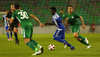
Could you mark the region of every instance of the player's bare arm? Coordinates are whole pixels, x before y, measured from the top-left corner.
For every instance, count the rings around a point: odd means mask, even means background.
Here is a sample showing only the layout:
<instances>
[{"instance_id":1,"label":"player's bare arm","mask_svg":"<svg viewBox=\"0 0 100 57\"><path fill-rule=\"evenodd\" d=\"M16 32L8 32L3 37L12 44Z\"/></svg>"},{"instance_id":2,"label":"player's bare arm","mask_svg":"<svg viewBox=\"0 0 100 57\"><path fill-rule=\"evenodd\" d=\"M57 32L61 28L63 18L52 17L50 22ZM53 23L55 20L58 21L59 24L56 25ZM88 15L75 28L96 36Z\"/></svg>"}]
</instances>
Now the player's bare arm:
<instances>
[{"instance_id":1,"label":"player's bare arm","mask_svg":"<svg viewBox=\"0 0 100 57\"><path fill-rule=\"evenodd\" d=\"M65 19L67 24L70 25L69 21L68 23L68 18Z\"/></svg>"},{"instance_id":2,"label":"player's bare arm","mask_svg":"<svg viewBox=\"0 0 100 57\"><path fill-rule=\"evenodd\" d=\"M69 25L68 21L68 18L66 18L67 25L68 23Z\"/></svg>"},{"instance_id":3,"label":"player's bare arm","mask_svg":"<svg viewBox=\"0 0 100 57\"><path fill-rule=\"evenodd\" d=\"M7 18L6 16L6 20L10 20Z\"/></svg>"},{"instance_id":4,"label":"player's bare arm","mask_svg":"<svg viewBox=\"0 0 100 57\"><path fill-rule=\"evenodd\" d=\"M45 27L47 25L55 25L53 21L52 23L45 23Z\"/></svg>"},{"instance_id":5,"label":"player's bare arm","mask_svg":"<svg viewBox=\"0 0 100 57\"><path fill-rule=\"evenodd\" d=\"M80 15L81 22L82 20L82 26L84 30L85 28L84 22L82 17Z\"/></svg>"},{"instance_id":6,"label":"player's bare arm","mask_svg":"<svg viewBox=\"0 0 100 57\"><path fill-rule=\"evenodd\" d=\"M1 22L0 26L1 26L4 20L2 18Z\"/></svg>"},{"instance_id":7,"label":"player's bare arm","mask_svg":"<svg viewBox=\"0 0 100 57\"><path fill-rule=\"evenodd\" d=\"M36 16L35 16L31 14L30 13L30 17L34 18L39 24L42 28L43 26L43 25Z\"/></svg>"},{"instance_id":8,"label":"player's bare arm","mask_svg":"<svg viewBox=\"0 0 100 57\"><path fill-rule=\"evenodd\" d=\"M11 18L9 25L9 29L7 30L11 29L11 25L12 25L14 19Z\"/></svg>"}]
</instances>

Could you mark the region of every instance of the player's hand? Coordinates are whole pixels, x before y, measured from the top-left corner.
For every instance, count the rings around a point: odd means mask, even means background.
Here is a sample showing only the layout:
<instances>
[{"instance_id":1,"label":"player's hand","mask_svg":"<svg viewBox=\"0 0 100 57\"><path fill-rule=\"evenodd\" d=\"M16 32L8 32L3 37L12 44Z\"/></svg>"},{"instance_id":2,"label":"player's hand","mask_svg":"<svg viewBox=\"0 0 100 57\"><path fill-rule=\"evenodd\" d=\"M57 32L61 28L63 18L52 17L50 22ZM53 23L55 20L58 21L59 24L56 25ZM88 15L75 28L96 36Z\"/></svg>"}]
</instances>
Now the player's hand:
<instances>
[{"instance_id":1,"label":"player's hand","mask_svg":"<svg viewBox=\"0 0 100 57\"><path fill-rule=\"evenodd\" d=\"M8 28L8 30L9 32L10 28Z\"/></svg>"},{"instance_id":2,"label":"player's hand","mask_svg":"<svg viewBox=\"0 0 100 57\"><path fill-rule=\"evenodd\" d=\"M63 27L68 28L66 25Z\"/></svg>"},{"instance_id":3,"label":"player's hand","mask_svg":"<svg viewBox=\"0 0 100 57\"><path fill-rule=\"evenodd\" d=\"M68 21L68 18L66 18L66 21Z\"/></svg>"},{"instance_id":4,"label":"player's hand","mask_svg":"<svg viewBox=\"0 0 100 57\"><path fill-rule=\"evenodd\" d=\"M83 29L85 29L85 25L82 25Z\"/></svg>"},{"instance_id":5,"label":"player's hand","mask_svg":"<svg viewBox=\"0 0 100 57\"><path fill-rule=\"evenodd\" d=\"M44 24L45 26L49 24L47 23Z\"/></svg>"},{"instance_id":6,"label":"player's hand","mask_svg":"<svg viewBox=\"0 0 100 57\"><path fill-rule=\"evenodd\" d=\"M41 23L39 24L41 28L42 27L45 26Z\"/></svg>"},{"instance_id":7,"label":"player's hand","mask_svg":"<svg viewBox=\"0 0 100 57\"><path fill-rule=\"evenodd\" d=\"M5 19L8 20L8 18Z\"/></svg>"},{"instance_id":8,"label":"player's hand","mask_svg":"<svg viewBox=\"0 0 100 57\"><path fill-rule=\"evenodd\" d=\"M68 24L69 24L68 20L70 19L66 18L67 25Z\"/></svg>"},{"instance_id":9,"label":"player's hand","mask_svg":"<svg viewBox=\"0 0 100 57\"><path fill-rule=\"evenodd\" d=\"M1 23L0 26L2 25Z\"/></svg>"}]
</instances>

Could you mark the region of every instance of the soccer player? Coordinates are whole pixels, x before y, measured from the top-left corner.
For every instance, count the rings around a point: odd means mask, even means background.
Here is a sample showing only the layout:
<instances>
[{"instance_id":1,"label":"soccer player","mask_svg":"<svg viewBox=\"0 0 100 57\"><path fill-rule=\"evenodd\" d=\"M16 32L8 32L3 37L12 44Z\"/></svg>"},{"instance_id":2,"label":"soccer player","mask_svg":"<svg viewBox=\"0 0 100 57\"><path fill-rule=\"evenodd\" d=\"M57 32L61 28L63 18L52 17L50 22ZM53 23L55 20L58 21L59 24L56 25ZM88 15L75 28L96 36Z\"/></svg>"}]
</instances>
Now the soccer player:
<instances>
[{"instance_id":1,"label":"soccer player","mask_svg":"<svg viewBox=\"0 0 100 57\"><path fill-rule=\"evenodd\" d=\"M27 45L36 52L33 54L32 55L38 55L43 53L43 47L38 44L35 40L32 40L32 34L33 34L33 26L30 20L30 17L34 18L39 23L40 27L43 27L43 24L38 20L38 18L31 14L30 14L25 11L20 9L20 7L19 4L17 4L15 5L15 12L13 12L12 17L10 22L10 26L14 19L17 18L17 19L20 22L23 31L23 38L24 38L25 42L26 45ZM36 47L38 47L37 49ZM37 46L35 47L35 46ZM39 49L38 49L39 48Z\"/></svg>"},{"instance_id":2,"label":"soccer player","mask_svg":"<svg viewBox=\"0 0 100 57\"><path fill-rule=\"evenodd\" d=\"M65 16L64 11L65 10L61 9L59 15L62 19L63 20L65 20Z\"/></svg>"},{"instance_id":3,"label":"soccer player","mask_svg":"<svg viewBox=\"0 0 100 57\"><path fill-rule=\"evenodd\" d=\"M65 10L61 9L59 14L58 15L60 16L65 27L66 29L67 27L65 23L64 24L65 16L64 11Z\"/></svg>"},{"instance_id":4,"label":"soccer player","mask_svg":"<svg viewBox=\"0 0 100 57\"><path fill-rule=\"evenodd\" d=\"M55 24L57 28L57 29L54 34L53 37L53 39L64 44L64 48L67 48L65 47L69 46L71 50L75 49L75 47L68 43L65 39L65 27L64 27L62 19L60 17L56 12L56 8L55 7L51 7L50 10L50 11L53 16L52 15L53 22L51 23L45 23L45 25L54 25Z\"/></svg>"},{"instance_id":5,"label":"soccer player","mask_svg":"<svg viewBox=\"0 0 100 57\"><path fill-rule=\"evenodd\" d=\"M12 31L10 29L10 37L9 39L9 30L8 32L9 24L9 20L6 19L7 14L9 11L4 11L7 13L5 14L3 15L0 26L1 26L4 20L5 24L5 29L7 33L7 37L9 42L10 40L11 37L11 41L13 41L12 36Z\"/></svg>"},{"instance_id":6,"label":"soccer player","mask_svg":"<svg viewBox=\"0 0 100 57\"><path fill-rule=\"evenodd\" d=\"M77 18L81 19L82 23L82 26L84 30L85 28L84 22L82 17L73 12L73 7L74 6L70 5L68 7L68 13L65 15L67 16L66 19L67 23L70 24L71 29L74 37L80 42L86 45L87 46L87 50L88 49L92 46L87 43L89 42L86 37L81 37L83 36L79 35L80 30L78 20L77 22Z\"/></svg>"},{"instance_id":7,"label":"soccer player","mask_svg":"<svg viewBox=\"0 0 100 57\"><path fill-rule=\"evenodd\" d=\"M19 23L17 19L14 19L14 20L11 26L11 30L13 31L15 38L15 44L19 45L19 40L17 34L17 29L18 31L17 27L18 29L18 23ZM13 12L15 11L14 5L11 5L11 11L9 11L7 15L7 19L10 20Z\"/></svg>"}]
</instances>

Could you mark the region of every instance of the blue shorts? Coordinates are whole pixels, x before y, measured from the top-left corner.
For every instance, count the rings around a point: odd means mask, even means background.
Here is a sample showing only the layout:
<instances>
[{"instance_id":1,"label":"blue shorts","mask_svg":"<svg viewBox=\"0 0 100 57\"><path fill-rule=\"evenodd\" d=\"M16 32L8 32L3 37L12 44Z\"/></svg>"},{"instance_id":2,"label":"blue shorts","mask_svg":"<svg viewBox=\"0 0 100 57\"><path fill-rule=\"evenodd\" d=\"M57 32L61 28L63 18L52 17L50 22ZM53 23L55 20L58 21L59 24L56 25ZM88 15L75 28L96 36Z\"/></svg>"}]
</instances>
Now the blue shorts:
<instances>
[{"instance_id":1,"label":"blue shorts","mask_svg":"<svg viewBox=\"0 0 100 57\"><path fill-rule=\"evenodd\" d=\"M5 26L5 30L7 31L9 27L10 26ZM10 31L12 31L11 28Z\"/></svg>"},{"instance_id":2,"label":"blue shorts","mask_svg":"<svg viewBox=\"0 0 100 57\"><path fill-rule=\"evenodd\" d=\"M65 39L65 30L61 29L57 29L54 34L53 37L53 38L57 38L56 37L61 39Z\"/></svg>"},{"instance_id":3,"label":"blue shorts","mask_svg":"<svg viewBox=\"0 0 100 57\"><path fill-rule=\"evenodd\" d=\"M8 30L9 26L5 26L5 29Z\"/></svg>"}]
</instances>

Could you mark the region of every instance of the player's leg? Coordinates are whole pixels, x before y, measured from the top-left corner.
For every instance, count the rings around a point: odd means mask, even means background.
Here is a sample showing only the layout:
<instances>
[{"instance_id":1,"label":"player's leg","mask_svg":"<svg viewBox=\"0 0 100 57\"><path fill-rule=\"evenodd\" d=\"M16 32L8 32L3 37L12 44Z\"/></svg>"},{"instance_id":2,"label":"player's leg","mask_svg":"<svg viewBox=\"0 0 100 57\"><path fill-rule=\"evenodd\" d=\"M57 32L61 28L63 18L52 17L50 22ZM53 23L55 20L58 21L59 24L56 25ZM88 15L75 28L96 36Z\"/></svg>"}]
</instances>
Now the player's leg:
<instances>
[{"instance_id":1,"label":"player's leg","mask_svg":"<svg viewBox=\"0 0 100 57\"><path fill-rule=\"evenodd\" d=\"M27 45L36 52L40 51L31 43L29 38L24 38L25 44Z\"/></svg>"},{"instance_id":2,"label":"player's leg","mask_svg":"<svg viewBox=\"0 0 100 57\"><path fill-rule=\"evenodd\" d=\"M80 30L79 26L75 25L77 26L71 26L71 29L74 37L80 42L86 45L88 46L86 47L90 46L85 40L88 38L81 37L79 34Z\"/></svg>"},{"instance_id":3,"label":"player's leg","mask_svg":"<svg viewBox=\"0 0 100 57\"><path fill-rule=\"evenodd\" d=\"M10 36L11 41L13 41L12 34L13 30L13 26L11 26L10 33L11 38Z\"/></svg>"},{"instance_id":4,"label":"player's leg","mask_svg":"<svg viewBox=\"0 0 100 57\"><path fill-rule=\"evenodd\" d=\"M5 28L6 30L8 41L10 41L9 37L9 33L8 28L10 27L6 26Z\"/></svg>"},{"instance_id":5,"label":"player's leg","mask_svg":"<svg viewBox=\"0 0 100 57\"><path fill-rule=\"evenodd\" d=\"M17 34L17 29L18 28L14 27L13 32L14 32L15 40L15 44L19 45L19 40Z\"/></svg>"},{"instance_id":6,"label":"player's leg","mask_svg":"<svg viewBox=\"0 0 100 57\"><path fill-rule=\"evenodd\" d=\"M40 48L40 46L36 41L31 38L30 42L34 44L36 47Z\"/></svg>"},{"instance_id":7,"label":"player's leg","mask_svg":"<svg viewBox=\"0 0 100 57\"><path fill-rule=\"evenodd\" d=\"M34 40L32 39L33 31L33 26L31 26L31 35L30 42L32 43L41 50L42 54L43 52L43 47Z\"/></svg>"},{"instance_id":8,"label":"player's leg","mask_svg":"<svg viewBox=\"0 0 100 57\"><path fill-rule=\"evenodd\" d=\"M72 45L68 43L65 39L65 34L63 30L62 33L59 33L62 35L61 40L63 38L65 41L64 45L66 45L70 47L72 46ZM66 47L65 46L65 48L66 48Z\"/></svg>"},{"instance_id":9,"label":"player's leg","mask_svg":"<svg viewBox=\"0 0 100 57\"><path fill-rule=\"evenodd\" d=\"M87 38L85 38L80 35L79 34L80 30L79 26L75 26L74 29L74 37L79 38L82 40L84 40L88 45L88 41Z\"/></svg>"},{"instance_id":10,"label":"player's leg","mask_svg":"<svg viewBox=\"0 0 100 57\"><path fill-rule=\"evenodd\" d=\"M13 41L12 34L12 30L10 30L10 35L11 41Z\"/></svg>"},{"instance_id":11,"label":"player's leg","mask_svg":"<svg viewBox=\"0 0 100 57\"><path fill-rule=\"evenodd\" d=\"M68 45L67 46L72 47L70 48L71 50L75 49L75 47L71 45L67 40L66 42L64 43ZM65 39L65 33L63 31L62 36L61 38ZM66 48L66 46L65 44L64 48Z\"/></svg>"},{"instance_id":12,"label":"player's leg","mask_svg":"<svg viewBox=\"0 0 100 57\"><path fill-rule=\"evenodd\" d=\"M77 40L86 45L88 46L90 45L83 40L84 39L79 38L79 36L77 32L74 32L74 35L73 35Z\"/></svg>"},{"instance_id":13,"label":"player's leg","mask_svg":"<svg viewBox=\"0 0 100 57\"><path fill-rule=\"evenodd\" d=\"M53 37L53 39L59 42L65 43L63 42L65 42L63 38L62 40L60 35L59 37L59 35L61 31L62 30L59 30L57 29L54 34Z\"/></svg>"},{"instance_id":14,"label":"player's leg","mask_svg":"<svg viewBox=\"0 0 100 57\"><path fill-rule=\"evenodd\" d=\"M80 33L75 31L74 33L74 37L83 44L87 45L87 49L91 48L91 45L88 44L88 42L87 38L84 38L78 34Z\"/></svg>"},{"instance_id":15,"label":"player's leg","mask_svg":"<svg viewBox=\"0 0 100 57\"><path fill-rule=\"evenodd\" d=\"M86 41L80 38L79 39L78 32L77 34L75 31L74 36L77 40L83 44L87 45L87 49L91 48L91 45L87 43L86 42ZM76 34L76 35L75 36L75 34Z\"/></svg>"},{"instance_id":16,"label":"player's leg","mask_svg":"<svg viewBox=\"0 0 100 57\"><path fill-rule=\"evenodd\" d=\"M33 54L31 55L36 55L41 54L41 51L36 48L34 44L30 42L31 32L30 26L26 26L28 27L23 28L23 37L25 41L25 44L30 47L30 48L36 52L37 53Z\"/></svg>"},{"instance_id":17,"label":"player's leg","mask_svg":"<svg viewBox=\"0 0 100 57\"><path fill-rule=\"evenodd\" d=\"M53 39L59 42L65 43L67 41L63 39L61 39L62 35L62 29L60 30L61 29L57 29L54 34L53 37Z\"/></svg>"},{"instance_id":18,"label":"player's leg","mask_svg":"<svg viewBox=\"0 0 100 57\"><path fill-rule=\"evenodd\" d=\"M32 43L39 48L40 46L36 41L32 39L33 31L33 26L31 26L31 33L30 42Z\"/></svg>"},{"instance_id":19,"label":"player's leg","mask_svg":"<svg viewBox=\"0 0 100 57\"><path fill-rule=\"evenodd\" d=\"M79 35L80 30L79 26L77 26L74 28L74 32L76 32L76 37L81 38L79 39L85 40L85 41L88 45L88 41L86 37L81 37L83 36Z\"/></svg>"},{"instance_id":20,"label":"player's leg","mask_svg":"<svg viewBox=\"0 0 100 57\"><path fill-rule=\"evenodd\" d=\"M73 35L77 40L86 45L89 45L84 41L85 39L85 38L80 36L79 34L80 30L79 26L72 26L74 27L73 32L74 34Z\"/></svg>"},{"instance_id":21,"label":"player's leg","mask_svg":"<svg viewBox=\"0 0 100 57\"><path fill-rule=\"evenodd\" d=\"M12 39L12 31L10 29L10 36Z\"/></svg>"},{"instance_id":22,"label":"player's leg","mask_svg":"<svg viewBox=\"0 0 100 57\"><path fill-rule=\"evenodd\" d=\"M68 45L70 48L70 50L74 50L75 48L75 47L71 45L68 41L65 40L64 47L65 49ZM61 40L62 38L65 39L65 32L63 30L61 34L62 34Z\"/></svg>"},{"instance_id":23,"label":"player's leg","mask_svg":"<svg viewBox=\"0 0 100 57\"><path fill-rule=\"evenodd\" d=\"M70 47L73 46L67 42L64 38L65 38L64 31L65 30L60 30L58 28L53 36L53 39L59 42L62 42L64 45L65 47L66 45ZM62 38L63 36L63 40Z\"/></svg>"},{"instance_id":24,"label":"player's leg","mask_svg":"<svg viewBox=\"0 0 100 57\"><path fill-rule=\"evenodd\" d=\"M78 41L85 40L85 38L80 36L79 34L80 30L79 25L75 25L77 26L71 26L71 28L73 35Z\"/></svg>"},{"instance_id":25,"label":"player's leg","mask_svg":"<svg viewBox=\"0 0 100 57\"><path fill-rule=\"evenodd\" d=\"M35 46L39 48L40 51L41 49L41 55L43 52L43 47L34 40L33 41L32 36L30 42L35 45Z\"/></svg>"}]
</instances>

